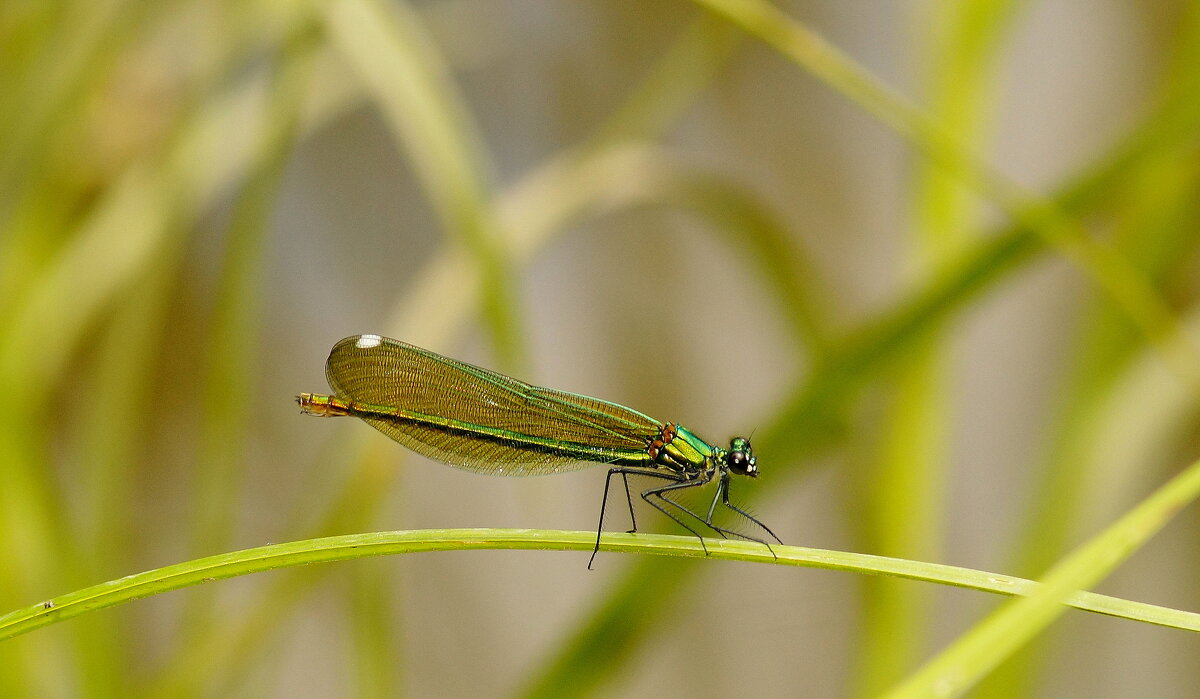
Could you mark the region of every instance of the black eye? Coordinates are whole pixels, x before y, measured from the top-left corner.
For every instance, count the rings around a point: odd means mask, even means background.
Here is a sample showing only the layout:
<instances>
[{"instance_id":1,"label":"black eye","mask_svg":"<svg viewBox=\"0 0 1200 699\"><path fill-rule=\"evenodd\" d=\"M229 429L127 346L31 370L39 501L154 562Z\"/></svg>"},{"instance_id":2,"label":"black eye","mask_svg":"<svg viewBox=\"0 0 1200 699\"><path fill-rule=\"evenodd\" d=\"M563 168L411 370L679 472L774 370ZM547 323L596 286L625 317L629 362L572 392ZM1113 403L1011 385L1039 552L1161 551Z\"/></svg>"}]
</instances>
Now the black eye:
<instances>
[{"instance_id":1,"label":"black eye","mask_svg":"<svg viewBox=\"0 0 1200 699\"><path fill-rule=\"evenodd\" d=\"M732 472L738 475L746 475L752 463L748 456L744 452L738 451L729 452L727 459L727 465Z\"/></svg>"}]
</instances>

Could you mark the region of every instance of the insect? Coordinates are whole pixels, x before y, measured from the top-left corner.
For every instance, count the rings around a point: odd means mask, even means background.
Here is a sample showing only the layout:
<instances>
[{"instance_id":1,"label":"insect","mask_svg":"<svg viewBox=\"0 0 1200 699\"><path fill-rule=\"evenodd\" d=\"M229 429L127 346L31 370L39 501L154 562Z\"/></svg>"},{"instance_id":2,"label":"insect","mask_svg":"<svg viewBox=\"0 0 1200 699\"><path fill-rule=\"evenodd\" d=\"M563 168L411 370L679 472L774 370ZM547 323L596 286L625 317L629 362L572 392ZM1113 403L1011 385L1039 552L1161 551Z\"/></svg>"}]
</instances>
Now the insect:
<instances>
[{"instance_id":1,"label":"insect","mask_svg":"<svg viewBox=\"0 0 1200 699\"><path fill-rule=\"evenodd\" d=\"M758 477L758 467L748 438L734 437L727 449L710 444L679 424L656 420L628 407L587 396L540 387L379 335L361 335L344 338L332 348L325 371L334 395L300 393L296 399L303 413L318 416L354 416L417 453L468 471L509 476L541 475L581 469L596 464L609 465L595 544L589 569L598 553L610 485L615 475L622 479L635 532L637 528L629 485L629 475L651 478L656 484L640 492L642 499L696 536L707 554L703 538L687 521L697 521L724 537L733 536L771 546L766 540L714 524L713 517L719 503L782 543L766 525L729 501L731 476ZM698 513L674 499L685 491L700 488L715 480L718 485L704 515Z\"/></svg>"}]
</instances>

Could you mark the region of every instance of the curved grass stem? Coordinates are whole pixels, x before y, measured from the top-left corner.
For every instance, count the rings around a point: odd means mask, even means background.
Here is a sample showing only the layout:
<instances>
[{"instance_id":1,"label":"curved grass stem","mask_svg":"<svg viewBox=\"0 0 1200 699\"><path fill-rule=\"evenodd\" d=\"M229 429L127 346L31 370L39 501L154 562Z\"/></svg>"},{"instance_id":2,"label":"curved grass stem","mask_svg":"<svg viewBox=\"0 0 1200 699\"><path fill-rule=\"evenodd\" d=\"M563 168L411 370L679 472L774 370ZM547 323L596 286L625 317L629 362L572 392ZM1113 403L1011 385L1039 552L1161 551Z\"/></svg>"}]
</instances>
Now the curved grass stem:
<instances>
[{"instance_id":1,"label":"curved grass stem","mask_svg":"<svg viewBox=\"0 0 1200 699\"><path fill-rule=\"evenodd\" d=\"M519 529L436 529L347 535L268 545L189 561L113 580L46 600L35 605L0 616L0 641L89 612L177 589L263 571L309 564L417 552L482 549L570 550L590 551L594 544L593 532ZM863 554L790 546L774 546L774 553L755 543L723 540L705 540L709 558L848 571L925 581L1013 596L1029 596L1040 587L1034 581L965 568ZM1200 614L1078 591L1066 598L1065 604L1081 610L1192 631L1200 631ZM605 533L600 547L605 551L693 557L705 556L701 543L693 537L669 535Z\"/></svg>"}]
</instances>

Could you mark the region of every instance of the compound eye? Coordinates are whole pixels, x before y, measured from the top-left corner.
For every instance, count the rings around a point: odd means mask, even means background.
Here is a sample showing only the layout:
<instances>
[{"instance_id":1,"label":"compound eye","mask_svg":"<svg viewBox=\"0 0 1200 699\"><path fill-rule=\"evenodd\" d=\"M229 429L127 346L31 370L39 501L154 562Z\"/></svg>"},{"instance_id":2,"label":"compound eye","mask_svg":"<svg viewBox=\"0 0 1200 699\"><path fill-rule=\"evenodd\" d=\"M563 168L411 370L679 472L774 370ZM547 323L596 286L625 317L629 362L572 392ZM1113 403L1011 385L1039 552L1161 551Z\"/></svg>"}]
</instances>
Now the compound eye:
<instances>
[{"instance_id":1,"label":"compound eye","mask_svg":"<svg viewBox=\"0 0 1200 699\"><path fill-rule=\"evenodd\" d=\"M741 451L733 451L728 454L727 461L728 468L735 474L740 475L746 475L754 466L753 460L747 456L747 454Z\"/></svg>"}]
</instances>

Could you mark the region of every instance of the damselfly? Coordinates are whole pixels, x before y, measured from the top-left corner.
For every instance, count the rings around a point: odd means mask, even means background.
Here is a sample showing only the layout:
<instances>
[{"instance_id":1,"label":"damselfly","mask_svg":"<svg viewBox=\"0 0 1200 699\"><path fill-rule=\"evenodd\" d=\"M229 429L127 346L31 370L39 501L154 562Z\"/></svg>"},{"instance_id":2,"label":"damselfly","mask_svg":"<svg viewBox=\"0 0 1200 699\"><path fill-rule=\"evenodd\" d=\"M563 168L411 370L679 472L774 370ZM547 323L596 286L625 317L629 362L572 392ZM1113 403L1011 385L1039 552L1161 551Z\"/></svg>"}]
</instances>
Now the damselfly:
<instances>
[{"instance_id":1,"label":"damselfly","mask_svg":"<svg viewBox=\"0 0 1200 699\"><path fill-rule=\"evenodd\" d=\"M356 416L401 444L425 456L469 471L510 476L542 475L580 469L596 463L609 465L592 562L598 552L609 488L614 475L622 479L635 532L636 524L628 478L633 474L664 482L640 492L642 499L699 538L706 553L703 537L683 517L689 517L721 535L756 541L770 547L766 540L713 523L718 503L758 527L778 543L778 537L758 519L730 502L731 475L758 477L758 467L748 438L734 437L728 449L710 444L679 424L655 420L636 410L592 397L535 386L392 339L372 334L344 338L332 348L325 371L334 395L303 393L296 398L303 412L314 416ZM678 501L677 496L716 481L716 489L703 516Z\"/></svg>"}]
</instances>

